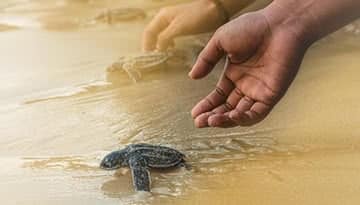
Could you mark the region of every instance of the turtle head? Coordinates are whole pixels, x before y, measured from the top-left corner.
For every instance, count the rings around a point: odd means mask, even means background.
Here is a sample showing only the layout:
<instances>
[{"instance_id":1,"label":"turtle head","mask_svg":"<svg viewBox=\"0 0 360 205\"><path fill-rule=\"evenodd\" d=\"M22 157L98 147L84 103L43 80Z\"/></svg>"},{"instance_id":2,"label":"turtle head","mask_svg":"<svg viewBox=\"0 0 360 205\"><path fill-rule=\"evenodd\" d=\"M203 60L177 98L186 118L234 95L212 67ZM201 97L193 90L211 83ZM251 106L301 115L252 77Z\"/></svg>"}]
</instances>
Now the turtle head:
<instances>
[{"instance_id":1,"label":"turtle head","mask_svg":"<svg viewBox=\"0 0 360 205\"><path fill-rule=\"evenodd\" d=\"M121 167L126 166L128 165L127 160L128 162L126 154L124 151L115 151L105 156L101 162L100 166L102 169L111 170L117 169Z\"/></svg>"}]
</instances>

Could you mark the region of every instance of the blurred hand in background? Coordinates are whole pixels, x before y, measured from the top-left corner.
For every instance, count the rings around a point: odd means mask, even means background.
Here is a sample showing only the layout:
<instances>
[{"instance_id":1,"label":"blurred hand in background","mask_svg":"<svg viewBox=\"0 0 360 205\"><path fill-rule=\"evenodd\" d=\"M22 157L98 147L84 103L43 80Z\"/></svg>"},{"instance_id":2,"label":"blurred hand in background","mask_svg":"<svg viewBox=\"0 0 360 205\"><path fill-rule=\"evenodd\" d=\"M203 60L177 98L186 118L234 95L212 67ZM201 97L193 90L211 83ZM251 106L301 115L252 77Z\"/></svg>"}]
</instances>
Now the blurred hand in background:
<instances>
[{"instance_id":1,"label":"blurred hand in background","mask_svg":"<svg viewBox=\"0 0 360 205\"><path fill-rule=\"evenodd\" d=\"M206 0L202 0L170 7L166 7L160 10L160 11L153 19L145 29L143 36L143 50L148 51L156 49L163 50L173 43L174 38L181 35L187 35L208 32L214 30L223 24L224 20L220 16L217 11L216 5Z\"/></svg>"}]
</instances>

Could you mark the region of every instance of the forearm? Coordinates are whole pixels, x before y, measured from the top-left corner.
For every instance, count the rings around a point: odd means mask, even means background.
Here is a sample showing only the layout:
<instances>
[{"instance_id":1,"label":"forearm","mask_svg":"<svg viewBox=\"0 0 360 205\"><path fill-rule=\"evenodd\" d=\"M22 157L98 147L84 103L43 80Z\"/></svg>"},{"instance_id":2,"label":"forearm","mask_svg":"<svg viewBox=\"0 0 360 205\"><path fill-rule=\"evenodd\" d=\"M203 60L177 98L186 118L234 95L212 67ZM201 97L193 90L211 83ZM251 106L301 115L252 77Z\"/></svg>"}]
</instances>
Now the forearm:
<instances>
[{"instance_id":1,"label":"forearm","mask_svg":"<svg viewBox=\"0 0 360 205\"><path fill-rule=\"evenodd\" d=\"M269 6L262 10L263 13L271 24L287 27L290 30L302 40L307 41L311 43L336 30L356 19L360 17L360 0L300 0L302 1L294 0L274 0Z\"/></svg>"}]
</instances>

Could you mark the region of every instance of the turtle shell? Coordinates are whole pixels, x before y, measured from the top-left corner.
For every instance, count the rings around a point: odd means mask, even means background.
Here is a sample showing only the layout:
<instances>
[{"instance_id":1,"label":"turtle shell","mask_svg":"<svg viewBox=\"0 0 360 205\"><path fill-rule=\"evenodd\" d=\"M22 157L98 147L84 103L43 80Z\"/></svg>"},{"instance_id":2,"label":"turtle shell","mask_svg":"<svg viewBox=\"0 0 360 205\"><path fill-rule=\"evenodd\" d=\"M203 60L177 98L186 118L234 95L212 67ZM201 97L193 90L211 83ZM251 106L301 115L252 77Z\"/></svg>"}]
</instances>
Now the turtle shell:
<instances>
[{"instance_id":1,"label":"turtle shell","mask_svg":"<svg viewBox=\"0 0 360 205\"><path fill-rule=\"evenodd\" d=\"M146 144L140 143L142 144L135 144L127 146L129 159L132 156L136 155L140 155L145 158L146 162L147 160L147 165L152 168L164 168L173 167L178 165L184 163L184 161L185 155L182 153L172 148L167 147L163 146Z\"/></svg>"}]
</instances>

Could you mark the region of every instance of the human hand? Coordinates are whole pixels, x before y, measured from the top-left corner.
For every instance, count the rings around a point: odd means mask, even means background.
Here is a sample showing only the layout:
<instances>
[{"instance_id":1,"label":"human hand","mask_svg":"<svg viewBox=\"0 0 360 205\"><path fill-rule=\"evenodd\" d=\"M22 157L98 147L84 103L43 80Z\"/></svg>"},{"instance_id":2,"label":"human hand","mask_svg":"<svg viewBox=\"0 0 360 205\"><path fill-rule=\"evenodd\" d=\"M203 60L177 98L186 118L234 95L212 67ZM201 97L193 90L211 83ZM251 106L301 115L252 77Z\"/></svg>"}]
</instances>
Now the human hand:
<instances>
[{"instance_id":1,"label":"human hand","mask_svg":"<svg viewBox=\"0 0 360 205\"><path fill-rule=\"evenodd\" d=\"M227 60L223 74L220 78L216 88L206 97L199 102L192 110L192 115L195 120L196 127L231 127L239 125L244 126L249 126L259 122L265 118L284 94L293 80L299 68L305 52L309 45L304 43L299 35L289 27L285 27L280 24L273 24L259 11L239 17L219 28L199 56L189 75L191 78L196 79L202 78L208 74L222 57L226 54Z\"/></svg>"},{"instance_id":2,"label":"human hand","mask_svg":"<svg viewBox=\"0 0 360 205\"><path fill-rule=\"evenodd\" d=\"M162 8L145 29L143 35L143 44L142 46L144 51L148 51L156 49L163 50L173 43L174 38L181 35L187 35L200 33L213 31L224 23L225 21L212 1L208 0L200 0L189 3L182 4L175 6Z\"/></svg>"}]
</instances>

